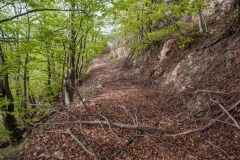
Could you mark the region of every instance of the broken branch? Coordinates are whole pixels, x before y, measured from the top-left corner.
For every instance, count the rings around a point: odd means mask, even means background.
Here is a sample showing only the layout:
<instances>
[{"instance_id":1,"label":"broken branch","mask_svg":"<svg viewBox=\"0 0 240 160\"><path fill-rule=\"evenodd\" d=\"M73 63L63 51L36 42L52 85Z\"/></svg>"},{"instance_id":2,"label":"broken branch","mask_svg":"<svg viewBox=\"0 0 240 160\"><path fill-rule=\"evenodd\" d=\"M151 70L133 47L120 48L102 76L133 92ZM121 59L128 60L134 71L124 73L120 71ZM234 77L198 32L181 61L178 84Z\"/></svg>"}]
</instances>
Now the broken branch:
<instances>
[{"instance_id":1,"label":"broken branch","mask_svg":"<svg viewBox=\"0 0 240 160\"><path fill-rule=\"evenodd\" d=\"M67 129L68 132L75 141L80 145L81 145L84 150L85 151L90 155L97 159L102 159L101 156L100 156L95 153L91 151L79 140L77 138L71 131L70 129Z\"/></svg>"},{"instance_id":2,"label":"broken branch","mask_svg":"<svg viewBox=\"0 0 240 160\"><path fill-rule=\"evenodd\" d=\"M210 142L206 141L207 143L216 148L220 150L231 160L232 160L232 159L228 153L224 150L218 146L215 145Z\"/></svg>"},{"instance_id":3,"label":"broken branch","mask_svg":"<svg viewBox=\"0 0 240 160\"><path fill-rule=\"evenodd\" d=\"M232 118L233 123L234 122L238 129L240 129L240 127L236 120L235 119L225 108L225 107L218 102L212 99L210 99L211 101L217 104L218 104L219 107L228 115L231 120Z\"/></svg>"},{"instance_id":4,"label":"broken branch","mask_svg":"<svg viewBox=\"0 0 240 160\"><path fill-rule=\"evenodd\" d=\"M62 123L53 123L43 124L46 125L62 125L76 123L87 124L92 125L96 125L100 123L106 125L108 125L108 127L110 122L110 125L114 127L117 127L123 129L128 129L144 131L160 132L164 132L173 133L175 132L171 130L166 130L153 127L147 126L137 125L133 125L118 123L111 123L112 122L102 121L83 121L77 120L79 121L73 121Z\"/></svg>"}]
</instances>

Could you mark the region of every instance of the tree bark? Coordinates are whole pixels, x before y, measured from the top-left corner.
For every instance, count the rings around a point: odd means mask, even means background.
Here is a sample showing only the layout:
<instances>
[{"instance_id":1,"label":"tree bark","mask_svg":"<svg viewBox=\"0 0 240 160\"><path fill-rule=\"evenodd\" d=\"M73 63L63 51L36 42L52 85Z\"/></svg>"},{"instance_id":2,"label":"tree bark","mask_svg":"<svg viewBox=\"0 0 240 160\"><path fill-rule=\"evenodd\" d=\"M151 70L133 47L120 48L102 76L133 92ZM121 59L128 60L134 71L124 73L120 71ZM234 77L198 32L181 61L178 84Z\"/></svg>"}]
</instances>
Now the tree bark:
<instances>
[{"instance_id":1,"label":"tree bark","mask_svg":"<svg viewBox=\"0 0 240 160\"><path fill-rule=\"evenodd\" d=\"M239 14L240 16L240 0L236 0L236 6L237 14ZM240 18L239 17L239 19L240 19Z\"/></svg>"},{"instance_id":2,"label":"tree bark","mask_svg":"<svg viewBox=\"0 0 240 160\"><path fill-rule=\"evenodd\" d=\"M206 36L207 36L208 32L207 26L202 12L201 6L199 4L198 13L198 19L199 17L198 23L200 32Z\"/></svg>"},{"instance_id":3,"label":"tree bark","mask_svg":"<svg viewBox=\"0 0 240 160\"><path fill-rule=\"evenodd\" d=\"M66 70L66 74L64 80L64 95L65 105L68 106L73 102L73 97L75 85L75 71L74 69L76 49L76 32L74 29L74 20L75 14L72 12L70 15L71 23L70 38L70 42L69 47L70 53L67 58L68 69ZM75 4L71 4L71 9L74 10L75 8Z\"/></svg>"},{"instance_id":4,"label":"tree bark","mask_svg":"<svg viewBox=\"0 0 240 160\"><path fill-rule=\"evenodd\" d=\"M6 130L11 132L10 137L12 138L9 138L10 144L14 146L20 142L22 138L21 133L17 127L16 121L17 123L17 121L13 114L14 110L14 102L12 94L9 86L8 73L1 71L0 88L0 98L3 99L7 99L9 102L9 104L2 105L0 109L4 112L4 115L2 115L3 119L3 124ZM0 43L0 63L1 67L5 62L2 47Z\"/></svg>"}]
</instances>

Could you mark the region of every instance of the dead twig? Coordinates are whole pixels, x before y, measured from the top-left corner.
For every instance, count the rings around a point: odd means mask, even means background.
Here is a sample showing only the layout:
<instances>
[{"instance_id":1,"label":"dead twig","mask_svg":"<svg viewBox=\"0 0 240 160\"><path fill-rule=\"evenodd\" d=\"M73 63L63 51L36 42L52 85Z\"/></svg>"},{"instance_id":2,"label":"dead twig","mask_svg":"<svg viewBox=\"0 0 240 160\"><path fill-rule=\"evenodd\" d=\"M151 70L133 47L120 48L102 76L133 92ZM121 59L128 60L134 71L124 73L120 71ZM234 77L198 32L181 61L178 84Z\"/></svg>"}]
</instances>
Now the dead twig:
<instances>
[{"instance_id":1,"label":"dead twig","mask_svg":"<svg viewBox=\"0 0 240 160\"><path fill-rule=\"evenodd\" d=\"M135 107L135 112L134 117L132 114L129 109L126 109L128 108L122 105L117 105L122 108L123 108L129 117L131 117L134 124L135 125L139 125L138 119L137 116L137 110Z\"/></svg>"},{"instance_id":2,"label":"dead twig","mask_svg":"<svg viewBox=\"0 0 240 160\"><path fill-rule=\"evenodd\" d=\"M202 92L213 93L220 94L224 94L228 95L232 93L228 93L220 91L215 91L203 89L204 90L198 90L194 92L197 93ZM233 94L235 91L232 91Z\"/></svg>"},{"instance_id":3,"label":"dead twig","mask_svg":"<svg viewBox=\"0 0 240 160\"><path fill-rule=\"evenodd\" d=\"M175 134L170 135L169 133L167 136L178 136L187 134L195 132L202 131L206 129L216 122L223 117L225 113L223 113L216 118L217 119L210 120L210 121L206 126L196 129L190 130L183 132ZM238 106L239 104L240 106L240 100L238 101L227 110L228 112L232 110ZM236 127L239 129L239 127L235 126ZM210 98L211 100L211 97Z\"/></svg>"},{"instance_id":4,"label":"dead twig","mask_svg":"<svg viewBox=\"0 0 240 160\"><path fill-rule=\"evenodd\" d=\"M81 145L84 150L85 151L90 155L99 160L103 159L104 158L98 155L92 151L89 150L76 136L72 133L70 129L67 129L68 132L75 141L80 145Z\"/></svg>"},{"instance_id":5,"label":"dead twig","mask_svg":"<svg viewBox=\"0 0 240 160\"><path fill-rule=\"evenodd\" d=\"M215 145L208 141L205 142L216 148L223 152L230 160L232 160L231 156L224 150L218 146Z\"/></svg>"},{"instance_id":6,"label":"dead twig","mask_svg":"<svg viewBox=\"0 0 240 160\"><path fill-rule=\"evenodd\" d=\"M71 88L75 90L77 92L78 96L80 99L82 103L86 109L89 114L92 115L93 115L90 110L85 103L82 97L79 92L76 88L71 86Z\"/></svg>"},{"instance_id":7,"label":"dead twig","mask_svg":"<svg viewBox=\"0 0 240 160\"><path fill-rule=\"evenodd\" d=\"M232 120L238 129L240 129L240 127L236 120L235 119L225 108L225 107L218 102L212 99L210 99L211 101L217 104L218 104L219 107L227 114L230 119L232 119Z\"/></svg>"},{"instance_id":8,"label":"dead twig","mask_svg":"<svg viewBox=\"0 0 240 160\"><path fill-rule=\"evenodd\" d=\"M105 119L108 124L110 130L117 138L121 138L112 130L111 124L108 119L104 116L103 115L98 115ZM103 126L101 125L101 126ZM101 124L101 123L100 123Z\"/></svg>"},{"instance_id":9,"label":"dead twig","mask_svg":"<svg viewBox=\"0 0 240 160\"><path fill-rule=\"evenodd\" d=\"M68 115L75 119L75 121L76 119L79 124L81 131L81 132L88 144L91 149L93 150L93 149L88 138L87 137L85 132L82 126L81 120L78 118L72 113L70 112L72 111L67 110Z\"/></svg>"},{"instance_id":10,"label":"dead twig","mask_svg":"<svg viewBox=\"0 0 240 160\"><path fill-rule=\"evenodd\" d=\"M139 137L136 135L132 137L129 137L128 141L118 150L111 156L110 160L112 160L123 151L135 140Z\"/></svg>"}]
</instances>

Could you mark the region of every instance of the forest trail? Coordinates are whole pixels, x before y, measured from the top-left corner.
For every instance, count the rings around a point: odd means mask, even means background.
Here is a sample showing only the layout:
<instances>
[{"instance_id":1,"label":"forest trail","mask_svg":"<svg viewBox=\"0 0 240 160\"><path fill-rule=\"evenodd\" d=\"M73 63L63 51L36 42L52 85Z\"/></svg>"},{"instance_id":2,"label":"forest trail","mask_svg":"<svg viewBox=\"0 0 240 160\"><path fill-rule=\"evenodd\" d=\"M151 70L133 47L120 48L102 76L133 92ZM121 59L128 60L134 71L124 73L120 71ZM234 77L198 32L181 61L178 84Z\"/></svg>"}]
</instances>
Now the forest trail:
<instances>
[{"instance_id":1,"label":"forest trail","mask_svg":"<svg viewBox=\"0 0 240 160\"><path fill-rule=\"evenodd\" d=\"M206 132L192 132L194 133L178 136L169 136L169 132L156 132L140 131L111 127L100 123L95 125L80 124L79 121L93 121L100 120L113 123L117 123L148 126L166 130L173 130L177 132L181 132L203 126L204 122L200 124L193 120L190 112L185 104L188 100L184 95L190 93L173 93L166 89L160 89L149 82L141 82L137 80L133 69L128 69L117 66L107 60L106 54L92 60L89 64L89 75L81 86L77 87L80 94L75 93L75 102L68 108L63 111L59 110L57 114L46 124L44 124L42 129L35 130L33 135L28 139L28 143L24 145L11 155L12 159L67 159L79 159L88 160L94 158L84 150L82 146L73 139L73 135L79 140L94 154L108 159L119 159L136 160L140 159L155 160L168 159L166 160L195 159L215 159L215 155L225 157L219 149L207 144L206 139L212 144L223 144L227 146L228 152L235 156L233 159L238 158L237 151L233 151L236 141L239 132L234 129L235 137L230 134L221 135L226 131L227 132L231 126L224 128L219 132L213 127Z\"/></svg>"}]
</instances>

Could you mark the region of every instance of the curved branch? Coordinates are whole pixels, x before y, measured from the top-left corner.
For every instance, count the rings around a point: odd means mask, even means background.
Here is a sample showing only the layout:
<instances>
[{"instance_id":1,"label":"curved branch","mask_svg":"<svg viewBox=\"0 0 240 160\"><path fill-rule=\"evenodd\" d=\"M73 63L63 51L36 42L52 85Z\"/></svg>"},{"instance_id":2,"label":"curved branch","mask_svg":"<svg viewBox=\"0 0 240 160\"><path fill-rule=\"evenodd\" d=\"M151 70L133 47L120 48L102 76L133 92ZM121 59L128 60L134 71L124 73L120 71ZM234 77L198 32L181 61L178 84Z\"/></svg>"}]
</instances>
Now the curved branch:
<instances>
[{"instance_id":1,"label":"curved branch","mask_svg":"<svg viewBox=\"0 0 240 160\"><path fill-rule=\"evenodd\" d=\"M90 155L97 159L101 159L101 156L98 155L92 151L91 151L79 140L77 138L70 130L71 129L67 129L68 132L75 141L80 145L81 145L84 150Z\"/></svg>"},{"instance_id":2,"label":"curved branch","mask_svg":"<svg viewBox=\"0 0 240 160\"><path fill-rule=\"evenodd\" d=\"M26 12L16 15L12 17L0 20L0 23L6 22L17 18L28 14L36 12L49 11L77 11L82 12L88 16L88 12L87 14L84 10L79 9L77 10L72 10L66 9L68 10L60 9L54 9L46 8L42 8L40 9L36 9L30 10Z\"/></svg>"}]
</instances>

